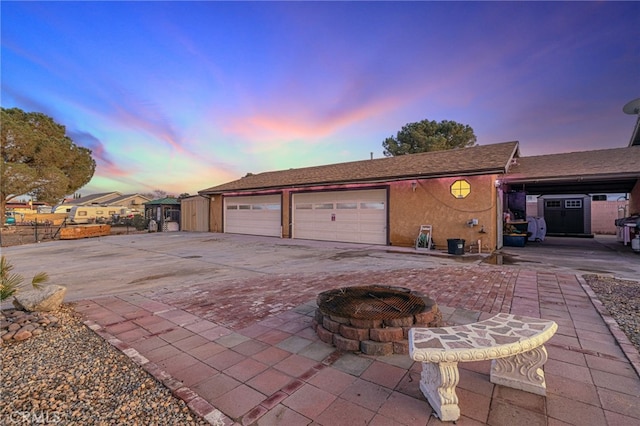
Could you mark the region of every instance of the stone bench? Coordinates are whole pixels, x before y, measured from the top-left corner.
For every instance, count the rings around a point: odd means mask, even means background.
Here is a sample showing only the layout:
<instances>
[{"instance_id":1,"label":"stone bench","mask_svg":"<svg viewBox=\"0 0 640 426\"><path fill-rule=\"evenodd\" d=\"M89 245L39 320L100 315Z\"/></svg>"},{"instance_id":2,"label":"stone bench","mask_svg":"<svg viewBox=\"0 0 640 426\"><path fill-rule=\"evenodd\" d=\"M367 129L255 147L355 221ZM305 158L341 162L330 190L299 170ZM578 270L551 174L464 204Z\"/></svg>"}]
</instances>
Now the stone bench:
<instances>
[{"instance_id":1,"label":"stone bench","mask_svg":"<svg viewBox=\"0 0 640 426\"><path fill-rule=\"evenodd\" d=\"M411 328L409 335L409 354L412 359L423 363L420 384L420 388L441 421L455 421L460 417L460 411L455 388L459 380L458 362L492 360L490 378L490 382L542 395L546 395L546 385L542 368L547 359L547 353L543 344L553 336L557 329L557 324L552 321L501 313L489 319L471 324L438 328Z\"/></svg>"}]
</instances>

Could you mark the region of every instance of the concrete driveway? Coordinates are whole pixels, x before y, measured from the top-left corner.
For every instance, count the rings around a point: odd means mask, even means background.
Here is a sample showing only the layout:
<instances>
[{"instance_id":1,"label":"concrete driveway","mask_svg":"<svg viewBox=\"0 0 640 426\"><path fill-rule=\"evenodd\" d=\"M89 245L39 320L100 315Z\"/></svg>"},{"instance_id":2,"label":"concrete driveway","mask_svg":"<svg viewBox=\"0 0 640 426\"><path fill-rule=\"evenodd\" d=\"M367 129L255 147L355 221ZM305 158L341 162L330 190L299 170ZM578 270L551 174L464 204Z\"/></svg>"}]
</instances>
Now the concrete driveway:
<instances>
[{"instance_id":1,"label":"concrete driveway","mask_svg":"<svg viewBox=\"0 0 640 426\"><path fill-rule=\"evenodd\" d=\"M58 241L4 248L3 252L14 266L14 271L29 279L35 272L44 271L50 275L51 283L67 286L68 290L66 300L75 300L101 296L214 282L230 279L261 277L272 274L309 274L330 272L373 271L412 268L432 268L439 265L456 263L455 259L408 254L406 251L390 252L388 247L326 242L293 240L226 234L176 232L111 236L88 239Z\"/></svg>"},{"instance_id":2,"label":"concrete driveway","mask_svg":"<svg viewBox=\"0 0 640 426\"><path fill-rule=\"evenodd\" d=\"M88 239L57 241L4 248L3 252L14 266L14 271L29 280L34 273L44 271L50 275L52 284L59 284L68 287L67 300L74 300L155 289L166 289L225 280L287 274L304 274L389 271L403 269L428 269L448 265L497 264L507 268L539 269L580 274L597 273L632 279L640 278L640 255L608 236L591 239L549 238L543 243L530 243L525 248L505 247L493 256L468 254L461 256L449 255L442 251L418 252L410 248L285 239L226 234L175 232L111 236Z\"/></svg>"}]
</instances>

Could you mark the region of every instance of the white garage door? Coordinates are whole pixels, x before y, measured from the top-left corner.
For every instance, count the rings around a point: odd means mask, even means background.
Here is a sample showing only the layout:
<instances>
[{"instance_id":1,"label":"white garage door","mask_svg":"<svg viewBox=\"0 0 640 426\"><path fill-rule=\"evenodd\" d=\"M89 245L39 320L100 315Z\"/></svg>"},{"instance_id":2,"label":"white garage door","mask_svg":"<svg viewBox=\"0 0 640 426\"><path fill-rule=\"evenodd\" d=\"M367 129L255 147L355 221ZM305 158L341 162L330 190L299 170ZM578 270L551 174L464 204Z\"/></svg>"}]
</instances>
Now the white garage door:
<instances>
[{"instance_id":1,"label":"white garage door","mask_svg":"<svg viewBox=\"0 0 640 426\"><path fill-rule=\"evenodd\" d=\"M266 195L264 196L225 197L225 233L233 233L253 235L272 236L282 237L281 220L281 195Z\"/></svg>"},{"instance_id":2,"label":"white garage door","mask_svg":"<svg viewBox=\"0 0 640 426\"><path fill-rule=\"evenodd\" d=\"M387 238L386 225L387 221L386 190L382 189L370 190L321 192L293 194L293 238L377 244L387 244Z\"/></svg>"}]
</instances>

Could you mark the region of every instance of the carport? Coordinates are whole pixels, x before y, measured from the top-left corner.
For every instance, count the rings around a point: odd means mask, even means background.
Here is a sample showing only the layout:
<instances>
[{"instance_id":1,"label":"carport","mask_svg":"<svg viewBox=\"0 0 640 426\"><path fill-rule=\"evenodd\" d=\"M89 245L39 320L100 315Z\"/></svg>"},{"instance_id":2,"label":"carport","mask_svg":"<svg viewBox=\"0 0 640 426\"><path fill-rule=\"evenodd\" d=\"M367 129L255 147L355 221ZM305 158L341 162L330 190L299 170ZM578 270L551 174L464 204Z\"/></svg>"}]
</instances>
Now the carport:
<instances>
[{"instance_id":1,"label":"carport","mask_svg":"<svg viewBox=\"0 0 640 426\"><path fill-rule=\"evenodd\" d=\"M624 148L578 152L517 158L502 181L502 189L506 195L517 193L528 195L551 196L559 209L565 208L564 202L569 207L590 208L590 194L629 193L629 221L640 216L640 146L632 145ZM566 235L580 235L568 226ZM509 197L505 196L504 210L509 208L508 201ZM582 198L586 200L585 205L581 203ZM564 215L568 210L558 212ZM567 216L567 220L572 221L571 217ZM558 197L563 194L567 197Z\"/></svg>"}]
</instances>

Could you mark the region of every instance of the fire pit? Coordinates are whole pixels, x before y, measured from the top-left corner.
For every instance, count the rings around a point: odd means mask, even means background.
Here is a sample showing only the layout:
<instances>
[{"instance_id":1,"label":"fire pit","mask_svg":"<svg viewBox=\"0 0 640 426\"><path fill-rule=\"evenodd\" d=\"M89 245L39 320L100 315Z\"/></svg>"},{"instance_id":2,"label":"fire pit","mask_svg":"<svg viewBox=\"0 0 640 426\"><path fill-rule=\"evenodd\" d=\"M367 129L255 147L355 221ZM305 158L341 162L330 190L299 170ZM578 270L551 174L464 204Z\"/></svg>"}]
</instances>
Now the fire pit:
<instances>
[{"instance_id":1,"label":"fire pit","mask_svg":"<svg viewBox=\"0 0 640 426\"><path fill-rule=\"evenodd\" d=\"M326 291L317 296L318 308L315 315L316 331L321 340L345 351L358 351L370 355L408 354L408 332L411 327L437 327L441 325L441 314L435 302L427 296L414 292L406 288L374 285L370 286L347 287Z\"/></svg>"}]
</instances>

